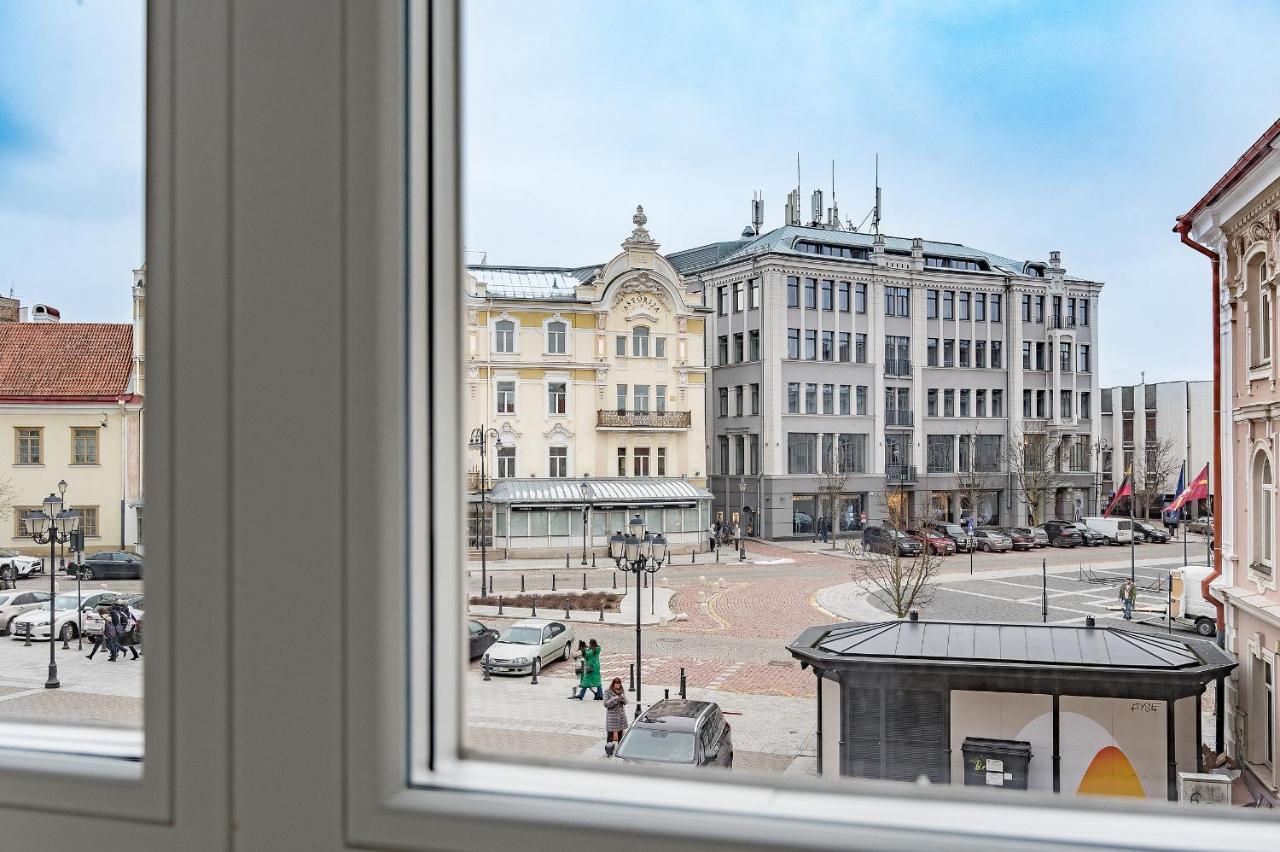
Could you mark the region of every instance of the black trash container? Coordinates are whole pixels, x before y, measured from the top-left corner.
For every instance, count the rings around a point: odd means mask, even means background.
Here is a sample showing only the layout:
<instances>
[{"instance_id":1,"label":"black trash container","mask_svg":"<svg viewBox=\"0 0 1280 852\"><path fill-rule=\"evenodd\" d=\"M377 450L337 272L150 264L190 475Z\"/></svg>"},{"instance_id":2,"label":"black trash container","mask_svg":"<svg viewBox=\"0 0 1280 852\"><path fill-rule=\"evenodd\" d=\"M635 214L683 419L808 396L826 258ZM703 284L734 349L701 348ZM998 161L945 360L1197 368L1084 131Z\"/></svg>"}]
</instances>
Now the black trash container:
<instances>
[{"instance_id":1,"label":"black trash container","mask_svg":"<svg viewBox=\"0 0 1280 852\"><path fill-rule=\"evenodd\" d=\"M987 786L1021 790L1028 789L1028 766L1032 755L1030 743L1025 741L969 737L962 744L964 767L964 785L969 786Z\"/></svg>"}]
</instances>

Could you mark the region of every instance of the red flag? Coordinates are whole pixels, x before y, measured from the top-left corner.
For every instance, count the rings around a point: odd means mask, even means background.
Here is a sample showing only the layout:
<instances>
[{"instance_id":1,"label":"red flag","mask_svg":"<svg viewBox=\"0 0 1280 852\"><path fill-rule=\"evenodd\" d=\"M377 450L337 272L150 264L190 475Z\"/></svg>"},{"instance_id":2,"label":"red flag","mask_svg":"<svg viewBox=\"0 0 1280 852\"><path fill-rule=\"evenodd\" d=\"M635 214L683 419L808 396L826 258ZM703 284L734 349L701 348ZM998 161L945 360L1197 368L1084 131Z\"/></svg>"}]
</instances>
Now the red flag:
<instances>
[{"instance_id":1,"label":"red flag","mask_svg":"<svg viewBox=\"0 0 1280 852\"><path fill-rule=\"evenodd\" d=\"M1115 493L1111 501L1104 512L1102 517L1108 517L1114 509L1119 501L1124 497L1133 495L1129 472L1127 469L1126 475L1120 487Z\"/></svg>"},{"instance_id":2,"label":"red flag","mask_svg":"<svg viewBox=\"0 0 1280 852\"><path fill-rule=\"evenodd\" d=\"M1209 467L1207 463L1200 474L1196 476L1164 511L1174 511L1179 509L1187 503L1194 500L1202 500L1208 498L1209 480Z\"/></svg>"}]
</instances>

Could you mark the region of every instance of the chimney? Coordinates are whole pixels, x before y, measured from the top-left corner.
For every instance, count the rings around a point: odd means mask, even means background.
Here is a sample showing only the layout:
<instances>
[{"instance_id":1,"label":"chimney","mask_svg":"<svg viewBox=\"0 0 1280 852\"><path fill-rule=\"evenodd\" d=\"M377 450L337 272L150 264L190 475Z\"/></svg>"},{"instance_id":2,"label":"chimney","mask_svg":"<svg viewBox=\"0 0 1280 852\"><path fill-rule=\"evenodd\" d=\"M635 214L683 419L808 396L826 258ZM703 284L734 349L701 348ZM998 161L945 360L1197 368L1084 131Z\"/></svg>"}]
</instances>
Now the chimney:
<instances>
[{"instance_id":1,"label":"chimney","mask_svg":"<svg viewBox=\"0 0 1280 852\"><path fill-rule=\"evenodd\" d=\"M917 237L912 240L911 256L912 258L912 269L918 271L923 271L924 265L923 238Z\"/></svg>"},{"instance_id":2,"label":"chimney","mask_svg":"<svg viewBox=\"0 0 1280 852\"><path fill-rule=\"evenodd\" d=\"M56 323L60 322L60 311L54 307L42 304L31 305L28 321L32 323Z\"/></svg>"}]
</instances>

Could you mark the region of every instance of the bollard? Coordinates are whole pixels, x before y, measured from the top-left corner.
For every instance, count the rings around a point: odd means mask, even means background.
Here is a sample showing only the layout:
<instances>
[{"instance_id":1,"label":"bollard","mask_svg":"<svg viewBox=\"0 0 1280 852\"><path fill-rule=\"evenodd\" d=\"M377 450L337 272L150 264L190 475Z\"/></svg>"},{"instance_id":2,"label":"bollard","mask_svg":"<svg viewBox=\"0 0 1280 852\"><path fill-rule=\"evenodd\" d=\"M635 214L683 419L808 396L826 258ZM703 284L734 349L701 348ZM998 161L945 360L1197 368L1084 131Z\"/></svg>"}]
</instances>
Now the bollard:
<instances>
[{"instance_id":1,"label":"bollard","mask_svg":"<svg viewBox=\"0 0 1280 852\"><path fill-rule=\"evenodd\" d=\"M27 647L31 646L31 641L32 629L31 625L27 625L27 631L25 637L24 646Z\"/></svg>"},{"instance_id":2,"label":"bollard","mask_svg":"<svg viewBox=\"0 0 1280 852\"><path fill-rule=\"evenodd\" d=\"M570 557L568 553L566 553L565 562L565 566L567 570L570 566Z\"/></svg>"},{"instance_id":3,"label":"bollard","mask_svg":"<svg viewBox=\"0 0 1280 852\"><path fill-rule=\"evenodd\" d=\"M536 595L532 598L531 607L531 617L536 617L537 613L536 608L536 599L537 601Z\"/></svg>"},{"instance_id":4,"label":"bollard","mask_svg":"<svg viewBox=\"0 0 1280 852\"><path fill-rule=\"evenodd\" d=\"M605 609L603 601L602 601L599 608L599 621L603 623L605 619L604 615Z\"/></svg>"},{"instance_id":5,"label":"bollard","mask_svg":"<svg viewBox=\"0 0 1280 852\"><path fill-rule=\"evenodd\" d=\"M587 576L585 572L582 575L582 590L585 591L587 590Z\"/></svg>"},{"instance_id":6,"label":"bollard","mask_svg":"<svg viewBox=\"0 0 1280 852\"><path fill-rule=\"evenodd\" d=\"M490 655L486 653L482 659L482 663L483 681L491 681L490 666Z\"/></svg>"},{"instance_id":7,"label":"bollard","mask_svg":"<svg viewBox=\"0 0 1280 852\"><path fill-rule=\"evenodd\" d=\"M664 700L670 698L670 693L669 695L670 690L668 688L664 688Z\"/></svg>"},{"instance_id":8,"label":"bollard","mask_svg":"<svg viewBox=\"0 0 1280 852\"><path fill-rule=\"evenodd\" d=\"M719 547L714 549L715 558L715 562L719 564L720 558L720 551Z\"/></svg>"},{"instance_id":9,"label":"bollard","mask_svg":"<svg viewBox=\"0 0 1280 852\"><path fill-rule=\"evenodd\" d=\"M616 585L617 574L616 571L612 577L612 586L613 590L616 590L617 586Z\"/></svg>"},{"instance_id":10,"label":"bollard","mask_svg":"<svg viewBox=\"0 0 1280 852\"><path fill-rule=\"evenodd\" d=\"M62 633L62 642L63 640L62 650L70 650L69 645L69 638L66 632L64 630Z\"/></svg>"},{"instance_id":11,"label":"bollard","mask_svg":"<svg viewBox=\"0 0 1280 852\"><path fill-rule=\"evenodd\" d=\"M535 657L531 669L531 678L530 685L538 685L538 676L540 669L540 657Z\"/></svg>"},{"instance_id":12,"label":"bollard","mask_svg":"<svg viewBox=\"0 0 1280 852\"><path fill-rule=\"evenodd\" d=\"M566 601L565 612L565 620L570 620L570 611L568 601Z\"/></svg>"},{"instance_id":13,"label":"bollard","mask_svg":"<svg viewBox=\"0 0 1280 852\"><path fill-rule=\"evenodd\" d=\"M696 564L696 549L695 551L691 551L691 564Z\"/></svg>"},{"instance_id":14,"label":"bollard","mask_svg":"<svg viewBox=\"0 0 1280 852\"><path fill-rule=\"evenodd\" d=\"M596 555L594 552L592 553L591 566L593 569L596 568Z\"/></svg>"},{"instance_id":15,"label":"bollard","mask_svg":"<svg viewBox=\"0 0 1280 852\"><path fill-rule=\"evenodd\" d=\"M489 593L491 596L494 592L494 576L490 574L489 581Z\"/></svg>"},{"instance_id":16,"label":"bollard","mask_svg":"<svg viewBox=\"0 0 1280 852\"><path fill-rule=\"evenodd\" d=\"M557 587L556 584L556 575L552 574L551 591L555 592Z\"/></svg>"},{"instance_id":17,"label":"bollard","mask_svg":"<svg viewBox=\"0 0 1280 852\"><path fill-rule=\"evenodd\" d=\"M686 674L684 666L680 667L679 688L679 693L681 698L683 699L687 698L686 689Z\"/></svg>"},{"instance_id":18,"label":"bollard","mask_svg":"<svg viewBox=\"0 0 1280 852\"><path fill-rule=\"evenodd\" d=\"M502 595L498 595L498 615L503 615L503 599Z\"/></svg>"},{"instance_id":19,"label":"bollard","mask_svg":"<svg viewBox=\"0 0 1280 852\"><path fill-rule=\"evenodd\" d=\"M628 692L635 692L635 664L629 664L629 683Z\"/></svg>"},{"instance_id":20,"label":"bollard","mask_svg":"<svg viewBox=\"0 0 1280 852\"><path fill-rule=\"evenodd\" d=\"M522 594L526 591L525 584L525 577L522 573L520 576L520 590Z\"/></svg>"}]
</instances>

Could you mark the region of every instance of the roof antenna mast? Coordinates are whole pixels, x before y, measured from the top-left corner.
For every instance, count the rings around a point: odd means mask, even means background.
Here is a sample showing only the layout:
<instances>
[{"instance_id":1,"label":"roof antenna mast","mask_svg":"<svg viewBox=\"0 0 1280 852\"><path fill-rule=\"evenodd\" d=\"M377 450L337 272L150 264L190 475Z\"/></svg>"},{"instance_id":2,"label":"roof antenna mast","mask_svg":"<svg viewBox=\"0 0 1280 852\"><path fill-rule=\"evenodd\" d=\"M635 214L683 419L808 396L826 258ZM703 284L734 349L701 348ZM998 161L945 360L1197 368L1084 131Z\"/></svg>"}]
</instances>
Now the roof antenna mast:
<instances>
[{"instance_id":1,"label":"roof antenna mast","mask_svg":"<svg viewBox=\"0 0 1280 852\"><path fill-rule=\"evenodd\" d=\"M878 152L875 156L875 203L872 221L873 233L879 235L879 226L881 218L881 189L878 180Z\"/></svg>"}]
</instances>

